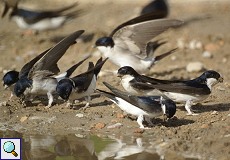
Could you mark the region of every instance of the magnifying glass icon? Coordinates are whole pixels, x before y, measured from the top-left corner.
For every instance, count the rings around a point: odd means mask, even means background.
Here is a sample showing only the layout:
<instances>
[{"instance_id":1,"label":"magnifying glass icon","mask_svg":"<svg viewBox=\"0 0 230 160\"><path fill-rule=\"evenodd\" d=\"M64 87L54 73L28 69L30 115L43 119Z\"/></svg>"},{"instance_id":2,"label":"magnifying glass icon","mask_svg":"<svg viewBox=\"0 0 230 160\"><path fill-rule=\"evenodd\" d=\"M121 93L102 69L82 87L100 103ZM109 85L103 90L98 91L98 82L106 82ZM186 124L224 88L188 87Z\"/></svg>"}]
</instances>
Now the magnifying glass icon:
<instances>
[{"instance_id":1,"label":"magnifying glass icon","mask_svg":"<svg viewBox=\"0 0 230 160\"><path fill-rule=\"evenodd\" d=\"M5 152L13 154L16 158L18 155L15 150L15 146L13 142L9 141L8 141L3 144L3 148Z\"/></svg>"}]
</instances>

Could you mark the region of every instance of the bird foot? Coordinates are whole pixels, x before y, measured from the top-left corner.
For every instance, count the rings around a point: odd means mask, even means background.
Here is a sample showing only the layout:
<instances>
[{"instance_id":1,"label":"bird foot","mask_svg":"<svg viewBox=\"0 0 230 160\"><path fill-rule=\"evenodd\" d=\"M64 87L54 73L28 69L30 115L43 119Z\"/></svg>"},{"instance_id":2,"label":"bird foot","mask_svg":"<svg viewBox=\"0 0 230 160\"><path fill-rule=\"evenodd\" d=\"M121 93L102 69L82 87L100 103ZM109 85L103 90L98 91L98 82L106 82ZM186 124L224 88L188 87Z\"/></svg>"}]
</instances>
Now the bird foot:
<instances>
[{"instance_id":1,"label":"bird foot","mask_svg":"<svg viewBox=\"0 0 230 160\"><path fill-rule=\"evenodd\" d=\"M87 104L85 106L80 108L79 110L85 111L87 107L88 109L90 106L89 107L89 103L85 103Z\"/></svg>"},{"instance_id":2,"label":"bird foot","mask_svg":"<svg viewBox=\"0 0 230 160\"><path fill-rule=\"evenodd\" d=\"M51 105L47 105L46 107L45 105L45 109L50 109Z\"/></svg>"},{"instance_id":3,"label":"bird foot","mask_svg":"<svg viewBox=\"0 0 230 160\"><path fill-rule=\"evenodd\" d=\"M191 112L192 113L187 113L188 116L195 116L199 115L199 114Z\"/></svg>"}]
</instances>

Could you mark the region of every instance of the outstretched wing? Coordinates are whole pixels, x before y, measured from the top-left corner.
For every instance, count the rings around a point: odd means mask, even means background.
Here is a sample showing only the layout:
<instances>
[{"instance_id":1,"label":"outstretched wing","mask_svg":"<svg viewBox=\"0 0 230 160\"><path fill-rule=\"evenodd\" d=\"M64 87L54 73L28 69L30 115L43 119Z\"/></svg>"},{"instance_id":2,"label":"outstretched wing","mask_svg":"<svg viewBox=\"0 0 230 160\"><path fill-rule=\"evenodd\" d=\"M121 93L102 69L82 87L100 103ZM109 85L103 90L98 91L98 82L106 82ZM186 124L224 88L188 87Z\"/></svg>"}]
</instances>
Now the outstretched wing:
<instances>
[{"instance_id":1,"label":"outstretched wing","mask_svg":"<svg viewBox=\"0 0 230 160\"><path fill-rule=\"evenodd\" d=\"M37 71L45 70L48 71L55 73L55 72L59 71L59 69L57 65L57 63L61 57L65 54L66 50L72 45L76 43L76 39L84 32L84 30L80 30L73 33L62 40L52 48L40 59L35 63L33 67L30 71L28 75L28 78L32 78L33 74Z\"/></svg>"},{"instance_id":2,"label":"outstretched wing","mask_svg":"<svg viewBox=\"0 0 230 160\"><path fill-rule=\"evenodd\" d=\"M113 38L116 45L114 46L120 47L124 49L130 50L133 54L140 56L138 57L144 58L147 56L146 53L146 46L149 41L161 33L168 29L172 27L180 26L183 22L179 20L169 19L153 19L150 14L146 14L148 15L143 15L139 17L133 19L119 26L112 32L110 36Z\"/></svg>"},{"instance_id":3,"label":"outstretched wing","mask_svg":"<svg viewBox=\"0 0 230 160\"><path fill-rule=\"evenodd\" d=\"M79 93L87 90L90 85L94 75L94 69L93 71L94 65L92 62L89 62L88 70L85 72L70 79L75 82L73 83L75 84L74 86L75 92Z\"/></svg>"},{"instance_id":4,"label":"outstretched wing","mask_svg":"<svg viewBox=\"0 0 230 160\"><path fill-rule=\"evenodd\" d=\"M51 48L48 49L40 54L30 61L24 65L19 73L19 78L26 77L27 77L27 76L30 71L30 70L36 62L46 54Z\"/></svg>"}]
</instances>

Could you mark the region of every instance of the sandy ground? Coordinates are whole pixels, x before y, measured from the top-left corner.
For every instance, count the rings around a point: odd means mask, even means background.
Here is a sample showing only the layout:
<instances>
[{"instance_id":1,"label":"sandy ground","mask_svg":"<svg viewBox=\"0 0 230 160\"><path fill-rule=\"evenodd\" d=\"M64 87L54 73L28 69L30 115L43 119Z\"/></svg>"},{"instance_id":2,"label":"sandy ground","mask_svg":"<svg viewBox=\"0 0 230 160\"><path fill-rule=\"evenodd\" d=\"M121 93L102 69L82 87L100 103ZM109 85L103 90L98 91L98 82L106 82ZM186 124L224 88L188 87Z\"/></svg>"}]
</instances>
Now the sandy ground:
<instances>
[{"instance_id":1,"label":"sandy ground","mask_svg":"<svg viewBox=\"0 0 230 160\"><path fill-rule=\"evenodd\" d=\"M59 99L54 106L48 110L43 108L47 103L46 99L42 102L36 101L25 107L21 105L16 97L5 105L1 105L0 116L1 130L9 129L16 130L25 134L37 134L66 135L70 133L114 135L125 136L133 136L146 138L155 142L161 146L162 152L166 159L186 159L183 157L188 157L196 159L217 159L219 160L230 159L230 99L230 70L229 72L230 65L229 61L230 39L229 29L230 23L230 6L228 2L210 1L208 2L198 1L198 3L170 3L170 18L175 18L185 20L194 20L180 28L168 31L158 37L169 42L157 50L156 54L160 54L178 46L179 50L153 67L148 75L158 78L167 79L190 79L200 75L203 71L187 73L186 68L188 63L198 61L202 63L205 69L212 69L221 73L224 78L224 83L215 86L210 97L200 104L193 106L194 111L200 115L196 116L187 116L183 105L179 105L175 117L166 122L162 122L162 116L153 121L154 126L150 129L140 133L136 121L123 114L120 109L103 97L95 96L92 101L89 108L84 111L78 109L83 106L86 102L77 103L75 109L65 108L65 104ZM97 38L110 33L114 27L125 21L138 15L140 8L143 4L136 1L127 5L127 2L117 3L112 3L106 2L99 5L92 3L83 3L78 7L85 10L84 15L68 23L62 28L52 31L47 31L34 35L19 29L14 22L10 21L6 18L1 20L0 31L0 68L2 77L5 70L15 69L19 70L22 65L29 60L46 49L54 45L50 40L53 36L64 36L76 30L84 29L86 34L95 34L91 41L84 43L82 42L70 48L60 61L59 65L62 71L66 70L70 65L80 61L86 54L92 54L92 57L87 61L96 61L99 57L97 50L92 47ZM121 88L118 78L112 75L99 77L97 87L101 89L106 89L101 82L106 81L115 86ZM0 100L3 104L10 95L10 91L5 91L0 85ZM103 68L103 70L114 70L118 68L108 61ZM87 62L78 68L74 75L78 74L85 71L87 66ZM51 8L48 2L42 0L37 7L46 4L43 8ZM117 123L122 123L121 127L113 129L106 128ZM202 57L203 51L209 51L212 57ZM24 5L33 6L30 1L26 1ZM57 8L63 5L61 2L56 4Z\"/></svg>"}]
</instances>

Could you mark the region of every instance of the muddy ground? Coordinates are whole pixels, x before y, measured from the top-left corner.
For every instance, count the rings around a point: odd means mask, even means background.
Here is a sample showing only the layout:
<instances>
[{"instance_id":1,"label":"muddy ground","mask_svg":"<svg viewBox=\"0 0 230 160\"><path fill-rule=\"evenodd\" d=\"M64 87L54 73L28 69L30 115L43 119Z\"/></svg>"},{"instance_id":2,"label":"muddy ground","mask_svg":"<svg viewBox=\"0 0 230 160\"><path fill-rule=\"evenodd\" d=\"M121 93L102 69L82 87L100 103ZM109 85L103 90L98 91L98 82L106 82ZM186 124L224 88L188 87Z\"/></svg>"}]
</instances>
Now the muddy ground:
<instances>
[{"instance_id":1,"label":"muddy ground","mask_svg":"<svg viewBox=\"0 0 230 160\"><path fill-rule=\"evenodd\" d=\"M165 40L169 42L156 51L156 55L173 48L179 47L175 53L162 61L152 68L148 75L158 78L167 79L190 79L200 75L202 71L188 73L186 70L187 63L199 61L204 65L204 69L212 69L221 73L224 78L224 82L214 87L211 96L203 102L192 107L200 115L194 116L187 116L183 105L179 105L175 116L167 122L163 122L161 117L157 118L153 121L154 126L150 129L140 133L138 126L135 120L130 118L121 111L118 107L111 103L106 98L95 95L89 108L84 111L78 109L84 105L85 101L75 104L75 109L65 108L65 103L59 100L48 110L43 108L47 103L46 98L41 102L37 100L26 106L21 105L16 97L11 101L4 105L10 95L10 91L6 91L0 85L0 100L2 104L0 111L0 122L2 130L7 129L16 130L25 134L41 134L66 135L70 133L111 135L112 134L120 136L131 136L149 138L162 146L162 154L166 155L166 159L184 159L184 157L192 157L196 159L230 159L230 89L230 56L229 52L230 48L230 36L229 32L230 20L230 3L226 1L216 1L188 1L180 4L178 1L170 2L170 13L169 18L176 18L191 22L179 28L165 32L157 38ZM113 28L125 21L138 15L141 7L145 3L140 1L128 2L110 2L103 1L104 3L96 4L88 2L80 3L79 7L85 11L83 15L78 18L71 21L63 27L53 31L48 31L32 34L28 31L19 29L14 22L10 21L6 18L1 20L0 31L0 60L1 78L6 70L14 69L19 70L23 64L38 54L55 44L49 40L55 36L64 36L76 30L85 29L85 35L94 34L93 39L85 43L81 42L76 45L71 47L60 61L59 65L62 71L66 69L71 65L79 61L87 54L92 54L92 57L87 61L96 61L100 56L96 49L92 48L96 39L101 36L109 34ZM49 1L42 1L38 4L31 1L24 1L21 5L37 8L41 7L45 9L49 9L53 7L60 7L64 5L62 1L58 1L55 5L50 5ZM99 77L97 88L106 89L101 82L106 81L115 86L121 88L118 77L111 75ZM103 68L103 70L114 70L118 68L108 61ZM86 70L87 66L87 62L80 66L74 74L76 75ZM111 129L106 127L117 123L121 123L122 127ZM206 57L202 56L204 51L209 51L210 55Z\"/></svg>"}]
</instances>

